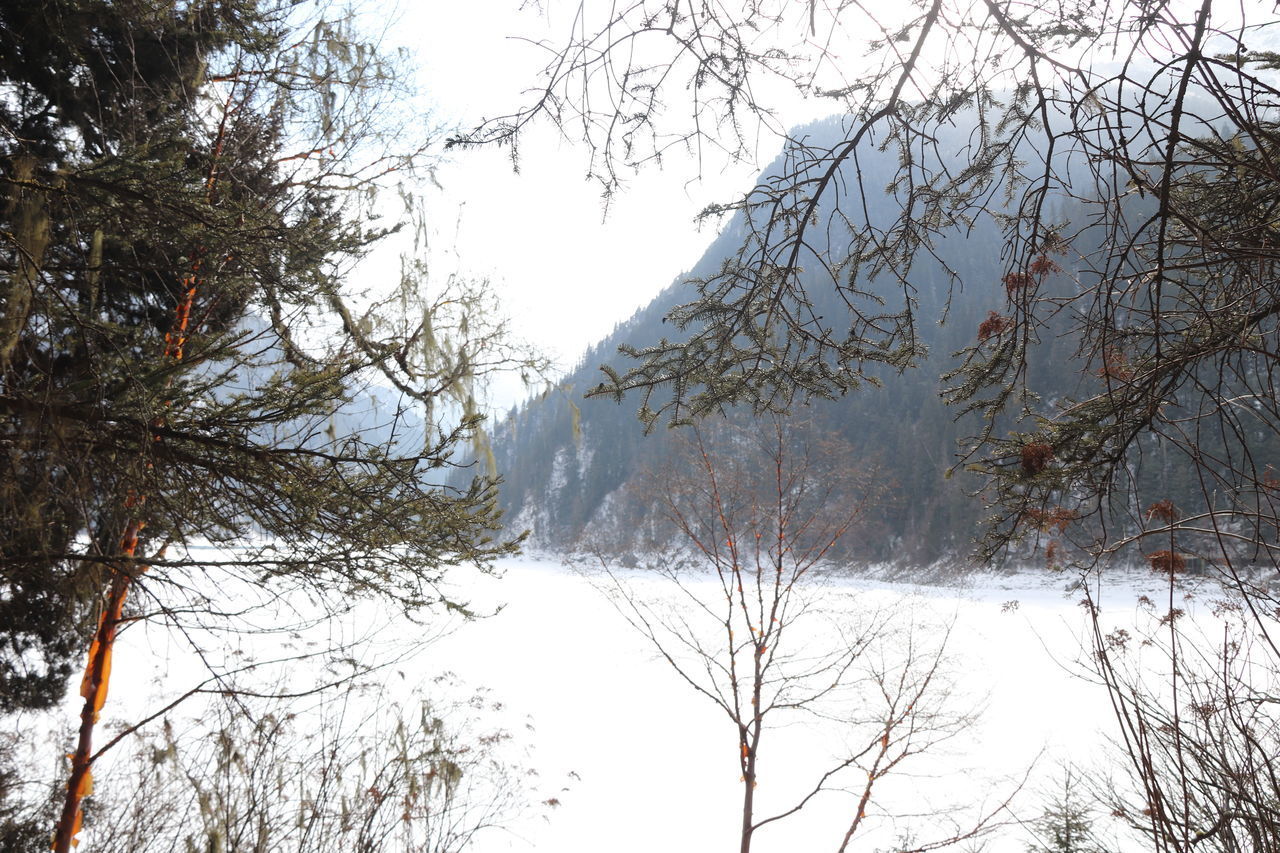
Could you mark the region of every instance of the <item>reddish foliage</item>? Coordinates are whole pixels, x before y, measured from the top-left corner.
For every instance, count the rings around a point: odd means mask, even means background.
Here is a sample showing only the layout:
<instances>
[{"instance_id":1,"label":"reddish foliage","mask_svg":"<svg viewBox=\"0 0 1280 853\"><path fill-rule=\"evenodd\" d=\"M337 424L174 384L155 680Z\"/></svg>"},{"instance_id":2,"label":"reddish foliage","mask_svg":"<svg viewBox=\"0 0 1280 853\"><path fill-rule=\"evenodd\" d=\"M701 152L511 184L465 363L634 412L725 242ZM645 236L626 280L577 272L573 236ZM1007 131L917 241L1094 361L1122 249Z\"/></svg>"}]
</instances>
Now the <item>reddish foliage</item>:
<instances>
[{"instance_id":1,"label":"reddish foliage","mask_svg":"<svg viewBox=\"0 0 1280 853\"><path fill-rule=\"evenodd\" d=\"M1008 297L1012 300L1016 299L1019 293L1028 289L1032 283L1032 278L1030 274L1026 272L1010 272L1002 278Z\"/></svg>"},{"instance_id":2,"label":"reddish foliage","mask_svg":"<svg viewBox=\"0 0 1280 853\"><path fill-rule=\"evenodd\" d=\"M1165 549L1145 555L1148 560L1153 571L1169 574L1181 571L1185 568L1185 559L1178 553Z\"/></svg>"},{"instance_id":3,"label":"reddish foliage","mask_svg":"<svg viewBox=\"0 0 1280 853\"><path fill-rule=\"evenodd\" d=\"M1060 568L1057 562L1059 544L1057 540L1053 540L1048 543L1045 552L1045 558L1046 568L1052 571L1056 571Z\"/></svg>"},{"instance_id":4,"label":"reddish foliage","mask_svg":"<svg viewBox=\"0 0 1280 853\"><path fill-rule=\"evenodd\" d=\"M1021 464L1024 472L1029 475L1036 475L1043 471L1054 457L1054 452L1050 445L1042 443L1030 443L1021 447Z\"/></svg>"},{"instance_id":5,"label":"reddish foliage","mask_svg":"<svg viewBox=\"0 0 1280 853\"><path fill-rule=\"evenodd\" d=\"M1158 519L1167 522L1172 522L1176 520L1179 514L1177 509L1171 500L1165 499L1152 504L1147 509L1146 516L1148 521Z\"/></svg>"},{"instance_id":6,"label":"reddish foliage","mask_svg":"<svg viewBox=\"0 0 1280 853\"><path fill-rule=\"evenodd\" d=\"M1105 637L1106 646L1110 650L1118 651L1124 649L1128 644L1131 639L1130 633L1126 630L1122 628L1117 628Z\"/></svg>"},{"instance_id":7,"label":"reddish foliage","mask_svg":"<svg viewBox=\"0 0 1280 853\"><path fill-rule=\"evenodd\" d=\"M1206 702L1195 703L1191 706L1194 712L1203 720L1209 720L1218 712L1218 708L1212 701L1204 701Z\"/></svg>"},{"instance_id":8,"label":"reddish foliage","mask_svg":"<svg viewBox=\"0 0 1280 853\"><path fill-rule=\"evenodd\" d=\"M1061 507L1055 507L1049 510L1035 509L1028 509L1023 512L1023 517L1030 520L1040 531L1062 533L1070 523L1079 517L1077 512Z\"/></svg>"},{"instance_id":9,"label":"reddish foliage","mask_svg":"<svg viewBox=\"0 0 1280 853\"><path fill-rule=\"evenodd\" d=\"M991 338L1000 336L1014 326L1014 319L999 314L992 310L988 316L980 325L978 331L978 338L981 343Z\"/></svg>"},{"instance_id":10,"label":"reddish foliage","mask_svg":"<svg viewBox=\"0 0 1280 853\"><path fill-rule=\"evenodd\" d=\"M1042 276L1061 271L1060 266L1045 254L1041 254L1034 260L1030 266L1030 271L1033 275Z\"/></svg>"},{"instance_id":11,"label":"reddish foliage","mask_svg":"<svg viewBox=\"0 0 1280 853\"><path fill-rule=\"evenodd\" d=\"M1103 366L1096 371L1097 375L1102 378L1115 380L1121 382L1127 382L1133 379L1135 372L1124 352L1117 347L1109 346L1103 349Z\"/></svg>"}]
</instances>

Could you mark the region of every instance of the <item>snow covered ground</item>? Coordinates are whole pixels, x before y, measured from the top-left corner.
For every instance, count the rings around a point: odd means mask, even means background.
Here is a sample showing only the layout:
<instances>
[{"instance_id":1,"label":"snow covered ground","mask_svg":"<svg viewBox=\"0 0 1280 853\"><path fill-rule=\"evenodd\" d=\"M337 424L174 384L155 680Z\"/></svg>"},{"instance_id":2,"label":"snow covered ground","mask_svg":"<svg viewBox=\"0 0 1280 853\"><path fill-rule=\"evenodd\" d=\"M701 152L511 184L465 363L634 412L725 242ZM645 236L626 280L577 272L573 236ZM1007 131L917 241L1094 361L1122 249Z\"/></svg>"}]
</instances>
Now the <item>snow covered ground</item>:
<instances>
[{"instance_id":1,"label":"snow covered ground","mask_svg":"<svg viewBox=\"0 0 1280 853\"><path fill-rule=\"evenodd\" d=\"M562 804L543 818L481 840L481 851L703 851L735 849L740 793L736 731L721 711L682 682L588 579L550 560L528 558L507 563L503 580L474 590L480 603L506 602L499 614L463 628L435 646L438 659L530 716L535 726L536 759L549 779L571 770L577 778L558 798ZM979 711L975 725L932 757L883 786L887 802L868 811L873 817L881 811L924 813L947 801L994 805L1035 766L1016 816L1026 821L1040 814L1037 787L1058 776L1064 760L1086 765L1106 759L1104 739L1112 718L1104 689L1080 677L1085 615L1077 596L1064 593L1065 577L1031 572L959 590L843 580L829 591L849 607L888 606L900 615L943 625L954 620L948 648L955 685L953 703ZM832 723L823 728L785 731L763 747L758 795L764 804L790 801L828 760L841 731ZM754 841L758 851L836 850L853 805L834 795L815 808L761 830ZM914 829L921 821L882 821L873 835L850 849L872 849ZM1114 596L1121 619L1141 591L1133 580ZM1026 838L1014 826L994 849L1022 850ZM628 580L643 591L661 594L663 580L634 574Z\"/></svg>"},{"instance_id":2,"label":"snow covered ground","mask_svg":"<svg viewBox=\"0 0 1280 853\"><path fill-rule=\"evenodd\" d=\"M476 838L477 853L698 852L735 849L741 792L735 729L723 713L688 687L622 617L592 579L552 558L524 557L503 562L501 579L460 573L453 594L492 616L456 625L409 662L388 665L378 702L405 701L440 673L455 672L465 684L457 696L481 687L506 707L501 721L538 775L528 790L542 805L504 829L483 833ZM868 810L872 831L849 849L873 850L914 832L917 843L929 840L928 822L920 817L891 820L885 814L931 814L947 802L993 807L1031 772L1015 811L1001 820L1033 820L1044 807L1036 795L1069 761L1089 767L1106 761L1111 717L1105 690L1081 677L1086 620L1077 595L1064 592L1068 577L1031 571L1017 576L980 578L961 590L842 578L833 581L826 595L853 620L864 608L879 607L938 632L950 624L949 651L953 709L978 711L975 724L930 757L885 780L881 799ZM803 793L842 741L840 723L820 722L779 731L761 749L759 816ZM160 642L162 630L129 631L117 655L117 672L106 716L125 719L162 701L154 689L156 675L172 687L197 675L200 667ZM762 853L836 850L854 805L833 793L796 816L759 831L754 848ZM359 611L350 632L382 622L382 640L367 655L391 655L399 642L437 629ZM1137 595L1158 589L1158 578L1135 576L1109 590L1103 608L1119 620L1133 617ZM662 578L633 572L624 578L640 594L660 597L671 593ZM1027 837L1015 824L1000 831L991 850L1022 851ZM1188 603L1193 617L1210 619Z\"/></svg>"}]
</instances>

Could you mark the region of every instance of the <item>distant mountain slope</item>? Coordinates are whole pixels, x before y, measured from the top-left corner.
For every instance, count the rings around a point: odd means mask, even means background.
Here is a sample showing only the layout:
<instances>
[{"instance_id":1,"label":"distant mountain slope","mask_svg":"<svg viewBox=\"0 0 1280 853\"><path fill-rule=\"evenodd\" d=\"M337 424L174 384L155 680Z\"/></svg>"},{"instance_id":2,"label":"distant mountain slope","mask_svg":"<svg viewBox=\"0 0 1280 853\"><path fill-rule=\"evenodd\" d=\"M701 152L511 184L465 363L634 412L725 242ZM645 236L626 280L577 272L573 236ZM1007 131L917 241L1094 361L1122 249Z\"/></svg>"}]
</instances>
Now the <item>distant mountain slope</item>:
<instances>
[{"instance_id":1,"label":"distant mountain slope","mask_svg":"<svg viewBox=\"0 0 1280 853\"><path fill-rule=\"evenodd\" d=\"M857 546L861 559L924 563L968 552L982 507L966 493L978 485L963 474L947 480L945 473L956 460L957 440L977 429L973 418L957 421L939 397L939 376L952 366L951 354L973 343L988 311L1005 309L999 236L992 224L978 224L965 235L943 239L933 248L959 279L954 289L942 264L931 258L916 258L911 276L922 341L930 355L924 368L899 375L887 368L880 371L885 387L865 386L836 401L813 401L803 408L816 424L839 435L855 448L857 458L838 463L874 470L886 488ZM587 531L623 546L651 509L625 489L639 471L670 453L671 440L662 427L646 438L636 417L637 399L618 405L607 399L582 397L601 381L600 364L621 364L619 344L648 345L678 332L662 319L675 306L691 299L689 287L677 281L590 351L559 389L523 404L494 429L493 444L509 524L531 530L536 545L567 549ZM1046 330L1032 368L1039 388L1067 391L1076 378L1061 374L1068 344ZM698 278L713 275L740 244L745 224L740 213L729 221L688 276ZM859 162L865 187L887 186L897 165L896 155L878 151ZM832 287L811 287L815 313L831 318L845 316L848 310ZM797 131L818 143L842 138L838 119L828 119ZM900 284L884 277L871 286L901 302ZM891 216L893 200L886 196L871 217ZM830 217L834 203L849 204L855 200L846 196L827 204L822 216ZM762 173L762 180L784 167L780 159Z\"/></svg>"}]
</instances>

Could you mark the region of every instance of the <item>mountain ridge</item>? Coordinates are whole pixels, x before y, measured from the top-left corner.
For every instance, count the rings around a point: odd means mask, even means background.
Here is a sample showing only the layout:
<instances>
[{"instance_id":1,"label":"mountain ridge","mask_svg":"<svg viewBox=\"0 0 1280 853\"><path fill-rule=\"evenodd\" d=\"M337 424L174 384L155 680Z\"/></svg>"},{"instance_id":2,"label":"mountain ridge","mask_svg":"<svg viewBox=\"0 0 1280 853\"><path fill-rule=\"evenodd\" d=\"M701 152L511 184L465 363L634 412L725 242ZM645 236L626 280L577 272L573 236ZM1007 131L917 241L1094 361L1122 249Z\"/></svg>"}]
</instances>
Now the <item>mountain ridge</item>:
<instances>
[{"instance_id":1,"label":"mountain ridge","mask_svg":"<svg viewBox=\"0 0 1280 853\"><path fill-rule=\"evenodd\" d=\"M903 372L881 365L870 368L871 379L892 380L879 389L871 382L837 399L802 401L793 408L807 415L816 427L846 441L860 457L847 463L881 471L884 494L860 531L859 562L923 564L962 559L969 552L983 509L970 495L982 485L962 471L950 478L959 441L979 428L976 414L957 419L940 398L940 377L955 365L950 355L975 343L983 317L1005 307L999 232L993 223L976 223L965 236L942 236L932 248L940 258L915 257L906 300L920 318L920 343L929 354L921 368ZM620 406L603 397L581 397L599 385L601 363L622 368L618 345L648 346L679 331L664 319L672 309L690 299L689 280L713 276L745 237L747 221L739 210L730 216L693 268L589 349L560 386L514 409L491 435L497 469L504 479L501 499L510 527L531 531L531 542L547 550L570 550L586 536L624 548L654 509L627 491L639 473L672 453L670 431L659 428L646 437L631 394ZM897 164L890 152L881 151L859 162L863 187L888 186ZM1031 366L1050 390L1071 384L1048 368L1060 346L1051 339ZM849 309L832 287L812 284L814 312L831 317ZM819 146L842 135L841 117L831 117L795 131ZM872 298L888 298L903 284L885 279L871 284ZM826 223L848 199L848 180L844 194L823 205L820 215ZM886 192L882 205L869 208L872 218L891 216L893 200ZM759 177L762 184L786 166L782 154ZM829 251L832 228L818 229Z\"/></svg>"}]
</instances>

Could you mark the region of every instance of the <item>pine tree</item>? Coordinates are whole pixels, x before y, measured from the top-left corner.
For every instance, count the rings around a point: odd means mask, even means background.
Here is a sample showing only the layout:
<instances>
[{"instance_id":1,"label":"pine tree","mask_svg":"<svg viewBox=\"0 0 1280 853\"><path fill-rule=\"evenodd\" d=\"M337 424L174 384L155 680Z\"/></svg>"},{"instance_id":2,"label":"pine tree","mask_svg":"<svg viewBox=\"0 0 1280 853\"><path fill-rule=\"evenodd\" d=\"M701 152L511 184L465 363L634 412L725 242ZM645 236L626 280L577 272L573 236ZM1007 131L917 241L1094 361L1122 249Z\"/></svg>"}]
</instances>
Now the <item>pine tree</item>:
<instances>
[{"instance_id":1,"label":"pine tree","mask_svg":"<svg viewBox=\"0 0 1280 853\"><path fill-rule=\"evenodd\" d=\"M446 568L461 562L487 563L515 546L496 536L495 483L481 475L453 488L437 486L455 448L472 436L479 419L469 407L475 375L511 358L479 311L483 293L423 294L419 266L380 287L387 301L354 307L345 274L395 228L376 224L376 191L423 164L424 145L397 152L393 140L423 136L417 115L396 124L390 103L406 94L398 67L321 8L268 0L17 0L0 8L0 325L0 710L49 707L58 701L84 647L91 646L81 751L105 696L110 647L132 599L175 620L220 609L215 590L234 580L341 601L377 595L410 610L441 601L436 585ZM374 412L360 390L375 380L395 388L400 402ZM89 753L77 751L77 770L87 777Z\"/></svg>"},{"instance_id":2,"label":"pine tree","mask_svg":"<svg viewBox=\"0 0 1280 853\"><path fill-rule=\"evenodd\" d=\"M1041 815L1029 824L1035 841L1027 845L1027 853L1106 853L1106 848L1098 844L1094 833L1092 812L1087 803L1082 802L1079 774L1069 767L1063 774L1061 789L1049 798Z\"/></svg>"}]
</instances>

